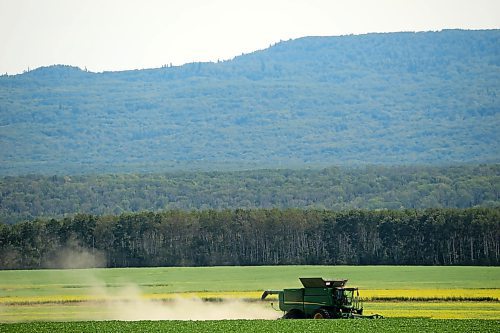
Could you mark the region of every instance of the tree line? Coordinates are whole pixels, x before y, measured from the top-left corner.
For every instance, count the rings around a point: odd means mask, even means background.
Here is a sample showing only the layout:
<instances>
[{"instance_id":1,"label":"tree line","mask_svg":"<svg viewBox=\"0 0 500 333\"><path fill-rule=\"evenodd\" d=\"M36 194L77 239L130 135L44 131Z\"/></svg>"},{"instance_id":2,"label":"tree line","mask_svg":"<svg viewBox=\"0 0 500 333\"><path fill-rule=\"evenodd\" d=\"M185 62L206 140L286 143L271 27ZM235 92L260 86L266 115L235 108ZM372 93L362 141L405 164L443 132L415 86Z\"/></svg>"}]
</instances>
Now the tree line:
<instances>
[{"instance_id":1,"label":"tree line","mask_svg":"<svg viewBox=\"0 0 500 333\"><path fill-rule=\"evenodd\" d=\"M184 172L156 174L129 174L70 176L50 176L34 175L13 177L9 176L0 178L0 222L11 223L39 218L53 218L60 219L78 213L97 215L118 215L129 212L176 210L209 210L271 208L290 208L340 210L357 209L389 209L464 208L480 206L500 207L500 164L487 165L427 166L369 166L354 168L331 167L322 169L276 170L255 170L231 172Z\"/></svg>"},{"instance_id":2,"label":"tree line","mask_svg":"<svg viewBox=\"0 0 500 333\"><path fill-rule=\"evenodd\" d=\"M115 216L77 215L71 218L27 221L12 225L0 224L0 269L30 269L62 266L60 259L67 253L80 252L103 260L97 265L109 267L178 266L240 265L288 265L292 264L355 265L500 265L500 208L470 208L465 209L387 210L376 211L356 210L342 211L302 209L253 209L186 211L174 210L156 213L148 212Z\"/></svg>"}]
</instances>

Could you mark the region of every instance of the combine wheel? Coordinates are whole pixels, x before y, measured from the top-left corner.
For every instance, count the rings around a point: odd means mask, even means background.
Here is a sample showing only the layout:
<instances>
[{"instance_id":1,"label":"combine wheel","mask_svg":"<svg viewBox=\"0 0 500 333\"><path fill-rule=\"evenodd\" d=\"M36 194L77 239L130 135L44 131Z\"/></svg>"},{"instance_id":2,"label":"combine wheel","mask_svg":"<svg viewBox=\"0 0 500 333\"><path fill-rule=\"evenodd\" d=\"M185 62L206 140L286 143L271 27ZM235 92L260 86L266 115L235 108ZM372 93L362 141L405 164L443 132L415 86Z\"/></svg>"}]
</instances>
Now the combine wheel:
<instances>
[{"instance_id":1,"label":"combine wheel","mask_svg":"<svg viewBox=\"0 0 500 333\"><path fill-rule=\"evenodd\" d=\"M304 319L305 317L303 312L297 309L293 309L288 312L281 318L286 319Z\"/></svg>"},{"instance_id":2,"label":"combine wheel","mask_svg":"<svg viewBox=\"0 0 500 333\"><path fill-rule=\"evenodd\" d=\"M334 317L332 313L326 309L321 308L321 309L316 310L313 315L313 319L333 319Z\"/></svg>"}]
</instances>

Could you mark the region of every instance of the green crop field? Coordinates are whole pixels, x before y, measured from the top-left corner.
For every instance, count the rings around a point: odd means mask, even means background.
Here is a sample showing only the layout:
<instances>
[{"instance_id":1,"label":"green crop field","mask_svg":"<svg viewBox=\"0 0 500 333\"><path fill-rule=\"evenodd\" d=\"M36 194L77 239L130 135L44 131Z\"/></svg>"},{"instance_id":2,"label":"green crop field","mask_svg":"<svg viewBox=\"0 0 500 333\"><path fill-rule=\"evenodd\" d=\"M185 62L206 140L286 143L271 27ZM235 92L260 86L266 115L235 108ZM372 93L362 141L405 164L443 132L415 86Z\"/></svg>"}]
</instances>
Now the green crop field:
<instances>
[{"instance_id":1,"label":"green crop field","mask_svg":"<svg viewBox=\"0 0 500 333\"><path fill-rule=\"evenodd\" d=\"M22 322L118 320L205 319L277 319L282 313L272 310L270 302L258 302L261 291L268 289L278 289L301 286L298 278L304 276L317 277L349 278L349 285L360 287L361 296L365 298L365 313L379 313L389 318L406 318L415 317L441 319L477 319L500 320L500 267L427 267L405 266L261 266L257 267L212 267L96 269L10 271L0 271L0 323ZM202 302L200 298L213 300L217 302Z\"/></svg>"},{"instance_id":2,"label":"green crop field","mask_svg":"<svg viewBox=\"0 0 500 333\"><path fill-rule=\"evenodd\" d=\"M486 320L440 320L418 319L387 319L383 320L337 320L323 321L315 320L275 321L255 320L217 321L149 321L127 322L113 321L105 322L41 323L0 324L0 331L5 333L12 332L31 332L35 333L70 332L161 332L167 333L218 332L263 332L286 333L294 332L325 333L335 332L339 333L348 332L393 332L397 333L410 332L450 332L454 333L461 332L488 332L497 333L500 325L500 321Z\"/></svg>"},{"instance_id":3,"label":"green crop field","mask_svg":"<svg viewBox=\"0 0 500 333\"><path fill-rule=\"evenodd\" d=\"M219 267L138 268L55 270L0 271L0 297L7 295L23 296L40 295L48 295L62 292L66 294L79 294L81 290L95 285L104 284L111 287L133 283L137 285L145 292L163 292L234 291L255 291L267 289L279 289L285 287L300 287L298 278L304 276L317 277L348 278L349 284L365 289L451 289L465 288L478 289L486 288L491 289L500 288L500 267L472 267L454 266L450 267L420 266L254 266L242 267L226 266Z\"/></svg>"}]
</instances>

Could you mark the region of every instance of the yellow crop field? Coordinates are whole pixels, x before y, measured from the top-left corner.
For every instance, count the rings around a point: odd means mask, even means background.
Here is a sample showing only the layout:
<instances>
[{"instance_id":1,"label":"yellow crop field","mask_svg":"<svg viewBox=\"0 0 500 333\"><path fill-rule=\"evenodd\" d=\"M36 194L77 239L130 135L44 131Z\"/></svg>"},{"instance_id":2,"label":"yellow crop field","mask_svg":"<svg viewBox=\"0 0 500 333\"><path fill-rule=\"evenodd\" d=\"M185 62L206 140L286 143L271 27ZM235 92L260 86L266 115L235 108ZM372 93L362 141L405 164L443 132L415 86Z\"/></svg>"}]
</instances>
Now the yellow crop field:
<instances>
[{"instance_id":1,"label":"yellow crop field","mask_svg":"<svg viewBox=\"0 0 500 333\"><path fill-rule=\"evenodd\" d=\"M398 298L417 299L458 299L462 298L465 300L483 299L490 298L498 301L500 298L500 289L466 289L462 288L460 289L374 289L362 290L360 295L363 299L370 300L376 299L378 300Z\"/></svg>"},{"instance_id":2,"label":"yellow crop field","mask_svg":"<svg viewBox=\"0 0 500 333\"><path fill-rule=\"evenodd\" d=\"M411 318L453 319L489 319L500 320L500 302L377 302L375 303L366 303L365 308L367 312L379 313L388 318L404 317Z\"/></svg>"},{"instance_id":3,"label":"yellow crop field","mask_svg":"<svg viewBox=\"0 0 500 333\"><path fill-rule=\"evenodd\" d=\"M390 318L401 318L466 319L468 318L500 320L500 301L442 301L452 298L494 297L498 299L499 295L499 289L443 289L413 290L400 289L396 290L361 290L362 294L365 299L377 298L377 301L364 301L365 313L378 313ZM115 315L112 304L116 302L127 302L128 295L122 294L80 295L43 295L0 297L0 322L44 320L50 317L53 320L86 320L98 318L104 319L111 318ZM270 308L272 302L276 302L276 296L270 296L267 302L258 302L263 291L235 291L233 292L198 292L176 293L155 293L135 295L130 297L138 297L146 302L167 302L182 299L205 299L210 300L223 299L228 301L237 299L255 302L260 306ZM411 298L426 297L434 301L409 301L393 300L399 298ZM444 299L439 301L438 297Z\"/></svg>"},{"instance_id":4,"label":"yellow crop field","mask_svg":"<svg viewBox=\"0 0 500 333\"><path fill-rule=\"evenodd\" d=\"M342 276L353 277L353 286L360 286L360 296L364 301L365 314L379 313L387 318L396 317L450 319L485 319L500 320L500 269L493 267L405 267L379 266L375 267L321 266L281 266L277 267L227 267L128 269L0 271L0 322L61 320L65 321L80 320L128 319L138 314L136 308L147 309L138 319L165 319L168 314L175 319L180 315L172 311L176 304L188 302L187 308L199 307L198 311L183 311L179 314L212 312L223 313L222 319L227 319L228 311L238 306L244 315L248 315L248 309L262 310L269 318L277 318L283 314L272 309L271 304L277 305L276 294L261 302L260 298L264 289L296 288L300 286L297 276L329 276L329 270L342 272ZM222 303L230 305L221 311L213 309ZM280 271L291 277L281 281Z\"/></svg>"},{"instance_id":5,"label":"yellow crop field","mask_svg":"<svg viewBox=\"0 0 500 333\"><path fill-rule=\"evenodd\" d=\"M397 300L403 301L420 300L430 299L434 301L459 300L470 301L481 300L489 298L493 301L500 301L500 289L420 289L416 290L408 289L369 289L360 291L360 295L365 301L378 302ZM0 297L0 304L11 305L43 304L54 303L69 303L90 302L109 301L127 299L123 294L114 295L112 294L83 295L43 295L21 296L8 296ZM232 299L259 300L263 291L234 291L232 292L194 292L172 293L141 293L140 298L148 300L169 300L179 298L198 298L211 300L212 299ZM269 296L271 300L277 296Z\"/></svg>"}]
</instances>

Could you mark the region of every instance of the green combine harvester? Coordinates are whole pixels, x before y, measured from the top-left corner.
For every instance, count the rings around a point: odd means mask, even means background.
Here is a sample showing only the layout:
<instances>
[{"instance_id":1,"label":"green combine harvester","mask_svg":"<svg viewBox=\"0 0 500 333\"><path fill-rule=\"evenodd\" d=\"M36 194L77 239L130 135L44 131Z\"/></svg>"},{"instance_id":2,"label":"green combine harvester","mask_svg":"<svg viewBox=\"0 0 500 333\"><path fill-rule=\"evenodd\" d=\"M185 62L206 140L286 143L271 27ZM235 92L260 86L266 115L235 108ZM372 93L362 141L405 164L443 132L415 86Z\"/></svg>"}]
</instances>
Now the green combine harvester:
<instances>
[{"instance_id":1,"label":"green combine harvester","mask_svg":"<svg viewBox=\"0 0 500 333\"><path fill-rule=\"evenodd\" d=\"M269 295L278 295L279 303L279 309L285 312L282 319L337 319L360 318L376 319L384 317L377 314L369 315L363 315L363 305L359 298L359 293L358 288L350 287L345 287L348 280L325 280L322 278L299 278L304 288L278 290L265 290L261 298L263 300Z\"/></svg>"}]
</instances>

